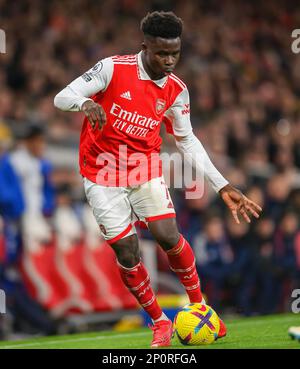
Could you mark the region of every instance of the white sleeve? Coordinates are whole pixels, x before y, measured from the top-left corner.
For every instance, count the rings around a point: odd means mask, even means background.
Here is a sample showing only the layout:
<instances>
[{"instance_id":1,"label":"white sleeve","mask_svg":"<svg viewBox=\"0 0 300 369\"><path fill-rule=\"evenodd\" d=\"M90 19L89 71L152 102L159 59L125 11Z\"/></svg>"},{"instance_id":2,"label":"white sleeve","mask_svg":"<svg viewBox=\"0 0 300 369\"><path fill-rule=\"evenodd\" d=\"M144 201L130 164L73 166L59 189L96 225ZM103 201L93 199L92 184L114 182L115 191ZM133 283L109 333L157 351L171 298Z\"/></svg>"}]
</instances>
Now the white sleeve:
<instances>
[{"instance_id":1,"label":"white sleeve","mask_svg":"<svg viewBox=\"0 0 300 369\"><path fill-rule=\"evenodd\" d=\"M171 123L173 132L175 136L182 136L182 137L186 136L192 132L192 128L190 118L190 103L188 90L185 88L177 97L174 102L172 106L166 111L164 115Z\"/></svg>"},{"instance_id":2,"label":"white sleeve","mask_svg":"<svg viewBox=\"0 0 300 369\"><path fill-rule=\"evenodd\" d=\"M111 58L106 58L96 63L94 67L89 70L81 76L74 80L55 96L54 101L54 105L58 108L64 111L80 111L82 105L86 100L92 100L88 98L100 91L105 91L109 84L112 78L114 66L113 62Z\"/></svg>"},{"instance_id":3,"label":"white sleeve","mask_svg":"<svg viewBox=\"0 0 300 369\"><path fill-rule=\"evenodd\" d=\"M211 161L205 149L201 143L192 131L187 135L180 140L176 140L176 144L178 149L184 156L187 160L195 169L200 171L209 181L216 192L217 192L229 183L221 174L216 168Z\"/></svg>"},{"instance_id":4,"label":"white sleeve","mask_svg":"<svg viewBox=\"0 0 300 369\"><path fill-rule=\"evenodd\" d=\"M178 149L195 169L200 171L209 180L216 192L229 183L220 173L213 164L203 146L196 136L194 135L190 119L190 103L188 90L185 88L177 97L172 106L165 112L165 116L171 123L174 136L178 136L182 138L176 141L176 145Z\"/></svg>"}]
</instances>

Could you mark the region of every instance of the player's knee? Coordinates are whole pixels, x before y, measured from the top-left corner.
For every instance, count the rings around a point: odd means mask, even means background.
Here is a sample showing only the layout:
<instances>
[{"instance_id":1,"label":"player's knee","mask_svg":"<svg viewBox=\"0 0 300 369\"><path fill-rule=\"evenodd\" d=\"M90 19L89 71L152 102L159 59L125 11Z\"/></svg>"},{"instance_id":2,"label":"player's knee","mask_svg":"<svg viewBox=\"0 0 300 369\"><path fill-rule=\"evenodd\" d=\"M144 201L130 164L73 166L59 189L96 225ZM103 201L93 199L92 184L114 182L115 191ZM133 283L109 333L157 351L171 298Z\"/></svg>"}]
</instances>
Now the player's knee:
<instances>
[{"instance_id":1,"label":"player's knee","mask_svg":"<svg viewBox=\"0 0 300 369\"><path fill-rule=\"evenodd\" d=\"M126 268L130 268L133 267L139 263L140 259L140 255L137 238L136 235L133 235L120 240L115 243L111 245L116 255L117 259L120 264Z\"/></svg>"},{"instance_id":2,"label":"player's knee","mask_svg":"<svg viewBox=\"0 0 300 369\"><path fill-rule=\"evenodd\" d=\"M166 219L159 220L152 222L149 223L148 226L152 234L155 239L164 250L166 251L171 249L178 243L180 236L175 218L168 218Z\"/></svg>"},{"instance_id":3,"label":"player's knee","mask_svg":"<svg viewBox=\"0 0 300 369\"><path fill-rule=\"evenodd\" d=\"M167 251L171 249L178 243L180 236L181 235L177 232L172 233L174 234L168 234L167 232L163 232L159 234L158 234L155 236L156 240L162 248L166 251Z\"/></svg>"},{"instance_id":4,"label":"player's knee","mask_svg":"<svg viewBox=\"0 0 300 369\"><path fill-rule=\"evenodd\" d=\"M118 253L117 258L119 263L126 268L131 268L135 266L139 263L140 259L140 256L131 252L124 252L119 254Z\"/></svg>"}]
</instances>

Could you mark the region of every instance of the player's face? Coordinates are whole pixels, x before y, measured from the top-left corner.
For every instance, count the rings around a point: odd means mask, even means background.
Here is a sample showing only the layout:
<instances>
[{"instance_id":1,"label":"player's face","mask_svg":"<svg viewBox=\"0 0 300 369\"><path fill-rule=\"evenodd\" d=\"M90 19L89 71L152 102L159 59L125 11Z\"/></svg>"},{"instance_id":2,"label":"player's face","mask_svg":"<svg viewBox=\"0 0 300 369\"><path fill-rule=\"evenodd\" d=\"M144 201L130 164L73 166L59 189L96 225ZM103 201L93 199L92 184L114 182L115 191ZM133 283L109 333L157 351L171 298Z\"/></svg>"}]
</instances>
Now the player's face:
<instances>
[{"instance_id":1,"label":"player's face","mask_svg":"<svg viewBox=\"0 0 300 369\"><path fill-rule=\"evenodd\" d=\"M169 74L172 73L175 68L180 56L181 42L180 38L168 39L157 37L155 38L146 38L142 45L144 53L144 60L142 61L146 63L146 71L152 79L157 79Z\"/></svg>"},{"instance_id":2,"label":"player's face","mask_svg":"<svg viewBox=\"0 0 300 369\"><path fill-rule=\"evenodd\" d=\"M40 135L42 136L38 136L28 139L26 142L27 149L29 150L32 155L38 158L39 158L43 157L45 150L46 146L46 142L44 136Z\"/></svg>"}]
</instances>

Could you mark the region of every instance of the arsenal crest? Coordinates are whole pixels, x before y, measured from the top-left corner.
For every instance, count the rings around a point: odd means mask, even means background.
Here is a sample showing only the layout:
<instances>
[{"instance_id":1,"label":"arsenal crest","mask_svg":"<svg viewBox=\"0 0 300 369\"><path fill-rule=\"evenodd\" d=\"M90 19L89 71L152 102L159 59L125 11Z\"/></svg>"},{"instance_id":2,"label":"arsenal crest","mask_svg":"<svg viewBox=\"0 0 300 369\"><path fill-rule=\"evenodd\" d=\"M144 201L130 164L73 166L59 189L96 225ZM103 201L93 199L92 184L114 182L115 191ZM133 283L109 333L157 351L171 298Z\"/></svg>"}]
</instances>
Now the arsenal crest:
<instances>
[{"instance_id":1,"label":"arsenal crest","mask_svg":"<svg viewBox=\"0 0 300 369\"><path fill-rule=\"evenodd\" d=\"M157 114L161 114L164 109L166 105L166 101L162 99L157 99L156 102L156 112Z\"/></svg>"}]
</instances>

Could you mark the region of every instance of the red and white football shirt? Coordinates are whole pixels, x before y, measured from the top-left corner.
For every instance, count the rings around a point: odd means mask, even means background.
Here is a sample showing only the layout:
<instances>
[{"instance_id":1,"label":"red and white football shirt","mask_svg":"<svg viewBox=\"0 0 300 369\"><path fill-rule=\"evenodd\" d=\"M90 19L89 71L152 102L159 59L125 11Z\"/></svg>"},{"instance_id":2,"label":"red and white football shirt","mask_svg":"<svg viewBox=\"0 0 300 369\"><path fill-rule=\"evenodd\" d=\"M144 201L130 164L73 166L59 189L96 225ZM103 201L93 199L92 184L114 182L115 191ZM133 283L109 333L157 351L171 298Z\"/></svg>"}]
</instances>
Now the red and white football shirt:
<instances>
[{"instance_id":1,"label":"red and white football shirt","mask_svg":"<svg viewBox=\"0 0 300 369\"><path fill-rule=\"evenodd\" d=\"M80 111L83 103L92 99L101 104L107 114L107 123L100 131L96 126L93 130L86 118L83 124L80 143L80 173L93 182L111 187L124 187L141 184L149 180L160 176L161 166L158 154L160 150L161 140L159 134L162 121L166 124L168 132L183 138L175 141L179 151L187 155L188 161L208 179L217 192L229 182L219 172L212 163L203 146L193 133L190 118L190 107L188 90L183 82L173 74L158 80L151 80L144 69L140 53L136 55L116 56L101 60L92 68L84 74L73 81L59 93L55 96L54 105L65 111Z\"/></svg>"},{"instance_id":2,"label":"red and white football shirt","mask_svg":"<svg viewBox=\"0 0 300 369\"><path fill-rule=\"evenodd\" d=\"M179 78L172 74L158 81L154 81L148 78L142 65L141 54L125 56L115 56L110 58L110 64L107 68L108 61L106 61L106 68L112 70L111 77L106 75L106 84L102 90L90 97L102 106L106 113L107 121L101 130L97 126L92 128L86 117L84 120L80 140L80 171L83 176L96 183L109 186L132 186L146 182L153 178L161 176L161 163L159 157L160 148L162 140L160 136L160 129L162 121L167 122L169 132L173 131L171 118L180 113L181 126L175 134L186 135L191 128L190 123L182 128L182 117L189 112L188 92L185 85ZM102 72L108 74L108 72L103 71L104 65L101 61L82 77L89 83L89 79Z\"/></svg>"}]
</instances>

